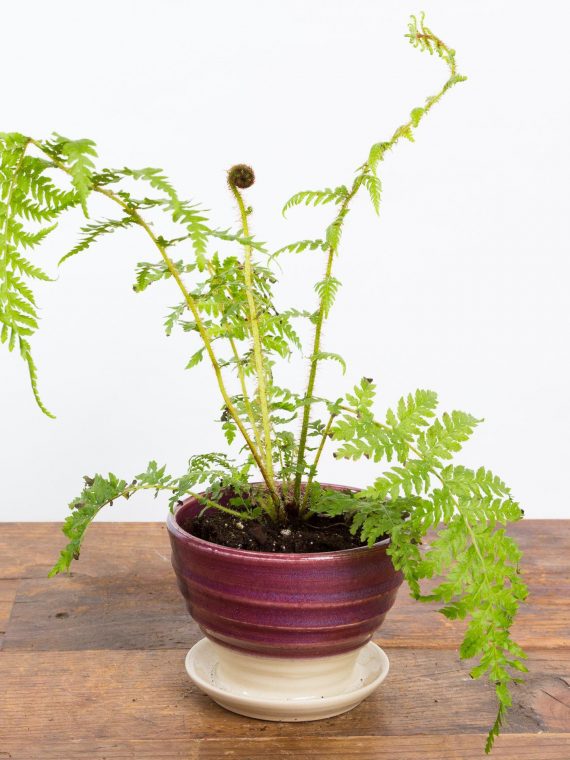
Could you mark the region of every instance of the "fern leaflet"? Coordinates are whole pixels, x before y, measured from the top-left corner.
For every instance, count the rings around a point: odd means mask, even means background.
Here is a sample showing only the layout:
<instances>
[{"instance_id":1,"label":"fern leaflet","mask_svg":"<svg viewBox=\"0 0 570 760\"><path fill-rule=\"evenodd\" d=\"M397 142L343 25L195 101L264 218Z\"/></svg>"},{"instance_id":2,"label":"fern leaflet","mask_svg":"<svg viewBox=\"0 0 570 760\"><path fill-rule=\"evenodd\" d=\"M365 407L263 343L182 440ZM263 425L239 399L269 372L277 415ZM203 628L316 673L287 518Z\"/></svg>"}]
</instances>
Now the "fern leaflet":
<instances>
[{"instance_id":1,"label":"fern leaflet","mask_svg":"<svg viewBox=\"0 0 570 760\"><path fill-rule=\"evenodd\" d=\"M333 189L329 188L317 191L302 191L295 194L286 202L282 210L283 217L287 211L294 206L303 204L307 206L311 205L315 206L327 204L332 202L336 204L342 203L348 195L348 189L343 185Z\"/></svg>"}]
</instances>

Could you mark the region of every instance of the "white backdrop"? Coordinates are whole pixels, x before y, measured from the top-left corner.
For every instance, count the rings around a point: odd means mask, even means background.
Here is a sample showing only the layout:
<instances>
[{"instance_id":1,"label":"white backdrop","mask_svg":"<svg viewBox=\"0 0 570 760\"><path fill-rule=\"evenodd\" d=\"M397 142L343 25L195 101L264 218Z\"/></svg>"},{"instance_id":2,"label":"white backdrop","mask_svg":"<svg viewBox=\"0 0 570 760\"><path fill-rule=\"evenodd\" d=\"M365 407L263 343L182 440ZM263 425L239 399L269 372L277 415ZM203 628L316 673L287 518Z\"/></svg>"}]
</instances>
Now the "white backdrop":
<instances>
[{"instance_id":1,"label":"white backdrop","mask_svg":"<svg viewBox=\"0 0 570 760\"><path fill-rule=\"evenodd\" d=\"M530 517L568 517L569 339L568 189L570 96L568 86L570 5L564 2L421 1L433 30L457 49L459 68L470 80L451 91L418 129L416 143L399 145L380 168L385 190L380 221L363 195L348 220L336 272L344 285L326 330L325 348L343 354L350 368L345 378L334 363L322 364L318 390L339 396L364 374L378 382L380 410L417 386L439 391L443 408L460 408L487 419L462 454L465 464L489 466L508 481ZM236 216L225 183L225 170L235 162L251 162L258 178L247 198L255 208L254 234L274 245L322 234L331 210L293 210L286 222L279 213L283 202L297 190L347 183L373 142L385 139L447 76L443 63L412 49L404 38L408 14L421 9L400 0L312 0L184 2L180 0L84 3L36 0L3 7L0 62L3 73L0 128L46 137L53 131L96 140L104 165L163 166L183 196L201 200L221 227L234 223ZM81 475L111 470L130 479L153 457L179 472L191 453L220 449L219 404L210 369L205 364L192 373L182 370L192 350L188 336L164 338L162 318L179 297L168 282L137 296L131 288L136 261L155 258L143 234L134 230L110 235L94 250L61 268L57 282L40 287L41 329L33 341L43 396L58 419L45 419L34 405L23 363L0 347L2 394L0 479L0 518L6 520L59 520L67 514L66 504L80 491ZM313 307L312 283L321 277L322 254L286 258L280 302ZM105 520L162 520L166 504L141 497L106 510ZM322 467L321 478L356 485L366 484L378 471L374 463L336 463L330 458ZM55 274L57 257L74 243L80 214L63 221L41 254L42 265ZM294 364L284 374L305 381L306 369ZM114 213L100 200L91 204L94 216Z\"/></svg>"}]
</instances>

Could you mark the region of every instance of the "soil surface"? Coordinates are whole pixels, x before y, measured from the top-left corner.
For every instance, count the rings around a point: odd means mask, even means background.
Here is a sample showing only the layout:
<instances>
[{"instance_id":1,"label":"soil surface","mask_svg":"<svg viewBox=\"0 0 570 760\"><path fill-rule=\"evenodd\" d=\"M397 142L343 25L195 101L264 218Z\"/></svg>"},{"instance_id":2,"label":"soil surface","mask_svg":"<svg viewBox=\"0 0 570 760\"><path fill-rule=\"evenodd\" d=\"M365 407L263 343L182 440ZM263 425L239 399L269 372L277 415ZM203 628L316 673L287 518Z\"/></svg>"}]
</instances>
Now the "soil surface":
<instances>
[{"instance_id":1,"label":"soil surface","mask_svg":"<svg viewBox=\"0 0 570 760\"><path fill-rule=\"evenodd\" d=\"M226 547L263 552L288 553L308 553L334 551L354 548L363 545L359 538L350 534L349 526L339 518L332 519L324 516L313 515L306 521L289 522L286 526L278 525L262 520L244 520L213 509L200 516L182 522L181 527L189 533L197 537Z\"/></svg>"}]
</instances>

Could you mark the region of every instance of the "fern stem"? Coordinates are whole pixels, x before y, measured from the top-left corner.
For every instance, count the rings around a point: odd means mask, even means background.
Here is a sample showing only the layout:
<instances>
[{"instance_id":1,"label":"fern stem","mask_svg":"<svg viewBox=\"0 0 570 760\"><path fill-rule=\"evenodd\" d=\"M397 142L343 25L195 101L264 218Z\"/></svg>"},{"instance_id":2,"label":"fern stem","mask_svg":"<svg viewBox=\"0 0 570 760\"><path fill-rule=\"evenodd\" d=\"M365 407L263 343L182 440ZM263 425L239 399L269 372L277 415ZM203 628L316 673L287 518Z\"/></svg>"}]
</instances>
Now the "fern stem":
<instances>
[{"instance_id":1,"label":"fern stem","mask_svg":"<svg viewBox=\"0 0 570 760\"><path fill-rule=\"evenodd\" d=\"M128 206L125 202L113 193L103 188L94 188L98 191L119 203L147 233L155 244L172 276L176 282L193 316L197 327L211 362L223 400L229 413L234 420L253 456L265 482L270 490L272 498L276 506L280 506L280 499L275 487L272 472L267 471L263 463L261 456L249 435L226 389L221 368L213 350L209 336L201 318L197 304L185 286L176 267L155 235L150 227L137 211Z\"/></svg>"},{"instance_id":2,"label":"fern stem","mask_svg":"<svg viewBox=\"0 0 570 760\"><path fill-rule=\"evenodd\" d=\"M172 486L164 486L152 484L130 484L124 491L103 503L98 509L99 511L110 504L114 501L120 498L126 498L127 500L134 494L141 490L162 491L167 491L172 492ZM207 508L214 508L225 513L247 520L253 519L246 514L222 505L194 491L186 491L186 496L198 499Z\"/></svg>"},{"instance_id":3,"label":"fern stem","mask_svg":"<svg viewBox=\"0 0 570 760\"><path fill-rule=\"evenodd\" d=\"M249 314L249 324L253 341L254 361L258 384L258 390L265 446L265 461L266 469L272 483L274 483L274 474L272 452L272 437L265 378L265 364L260 336L257 309L254 296L251 255L252 250L250 245L244 245L244 273ZM240 213L244 237L249 237L249 230L246 211L242 196L233 182L229 181L229 186L236 200Z\"/></svg>"},{"instance_id":4,"label":"fern stem","mask_svg":"<svg viewBox=\"0 0 570 760\"><path fill-rule=\"evenodd\" d=\"M295 503L299 503L302 479L304 468L304 457L309 424L316 373L319 360L318 356L323 322L325 317L324 300L321 299L317 316L314 344L311 359L309 378L307 389L304 399L306 403L304 410L298 450L294 495ZM437 94L427 98L425 106L420 110L423 118L441 98L448 89L466 78L457 75L454 52L449 48L438 38L422 26L422 32L414 34L413 38L421 42L428 39L438 46L438 50L444 50L446 55L444 59L448 66L451 75ZM358 169L359 173L354 181L350 192L343 203L333 225L338 225L339 231L343 224L349 204L363 182L363 178L371 173L375 173L375 167L366 162ZM394 132L390 140L382 145L380 156L376 161L381 160L385 152L392 149L403 137L412 140L412 127L418 127L418 117L414 117L412 112L411 118ZM339 244L330 247L325 277L330 277L333 259ZM304 500L302 510L307 508Z\"/></svg>"},{"instance_id":5,"label":"fern stem","mask_svg":"<svg viewBox=\"0 0 570 760\"><path fill-rule=\"evenodd\" d=\"M306 391L304 397L304 410L298 448L294 492L294 503L299 506L301 495L301 483L304 470L304 460L312 403L319 357L322 331L326 309L323 295L320 300L318 308L312 352L311 353L309 375ZM341 228L347 211L349 204L361 185L360 174L354 181L350 192L344 200L333 224L337 223ZM331 276L333 261L338 249L338 244L329 247L324 279L327 280ZM302 513L306 508L306 500L299 512Z\"/></svg>"},{"instance_id":6,"label":"fern stem","mask_svg":"<svg viewBox=\"0 0 570 760\"><path fill-rule=\"evenodd\" d=\"M256 422L245 379L245 374L241 365L241 359L239 355L235 341L231 336L229 340L233 355L235 360L244 403L252 431L253 431L256 443L260 452L264 452L264 450L258 426Z\"/></svg>"},{"instance_id":7,"label":"fern stem","mask_svg":"<svg viewBox=\"0 0 570 760\"><path fill-rule=\"evenodd\" d=\"M318 464L326 442L329 436L333 422L337 415L337 413L331 414L323 432L320 443L311 466L309 476L305 488L301 510L301 512L305 512L307 508L310 489L317 471Z\"/></svg>"},{"instance_id":8,"label":"fern stem","mask_svg":"<svg viewBox=\"0 0 570 760\"><path fill-rule=\"evenodd\" d=\"M138 225L142 227L154 243L174 280L177 284L193 316L200 335L210 359L222 397L230 415L231 415L250 450L277 508L280 506L280 498L275 488L273 478L268 474L261 457L230 398L224 383L221 367L213 350L209 336L201 318L198 307L194 299L185 286L176 267L168 255L164 247L159 241L148 224L139 213L119 196L103 187L94 186L93 190L109 198L122 207L133 219ZM61 162L50 156L55 165L69 175L69 169ZM45 153L43 146L38 142L30 138L29 142Z\"/></svg>"},{"instance_id":9,"label":"fern stem","mask_svg":"<svg viewBox=\"0 0 570 760\"><path fill-rule=\"evenodd\" d=\"M255 439L259 452L263 454L264 450L259 430L253 410L245 379L245 375L236 343L234 338L230 336L228 339L231 347L235 362L245 407L248 417ZM211 275L213 273L213 267L209 261L207 265ZM228 290L228 297L232 298L232 293Z\"/></svg>"}]
</instances>

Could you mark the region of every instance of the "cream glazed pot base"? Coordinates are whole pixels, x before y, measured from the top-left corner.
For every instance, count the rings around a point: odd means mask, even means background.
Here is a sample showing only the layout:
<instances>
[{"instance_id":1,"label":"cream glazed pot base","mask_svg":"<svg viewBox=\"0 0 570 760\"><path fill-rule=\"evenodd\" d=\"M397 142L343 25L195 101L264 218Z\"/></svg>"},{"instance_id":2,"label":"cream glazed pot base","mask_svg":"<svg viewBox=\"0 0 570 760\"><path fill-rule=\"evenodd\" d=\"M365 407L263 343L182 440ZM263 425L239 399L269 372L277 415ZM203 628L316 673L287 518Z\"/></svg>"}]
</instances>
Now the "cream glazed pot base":
<instances>
[{"instance_id":1,"label":"cream glazed pot base","mask_svg":"<svg viewBox=\"0 0 570 760\"><path fill-rule=\"evenodd\" d=\"M192 681L218 704L231 711L248 717L273 721L308 721L328 718L352 710L382 683L389 671L388 657L380 647L371 642L352 652L320 658L277 658L246 654L217 644L205 638L195 644L186 656L186 669Z\"/></svg>"}]
</instances>

